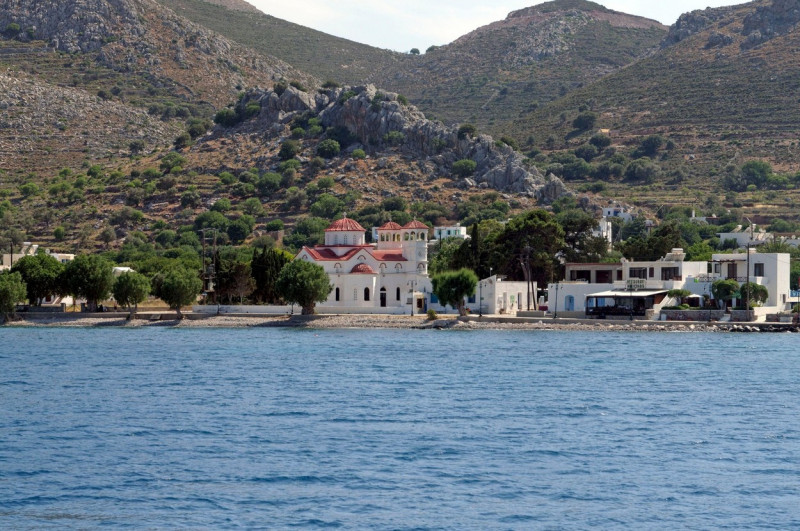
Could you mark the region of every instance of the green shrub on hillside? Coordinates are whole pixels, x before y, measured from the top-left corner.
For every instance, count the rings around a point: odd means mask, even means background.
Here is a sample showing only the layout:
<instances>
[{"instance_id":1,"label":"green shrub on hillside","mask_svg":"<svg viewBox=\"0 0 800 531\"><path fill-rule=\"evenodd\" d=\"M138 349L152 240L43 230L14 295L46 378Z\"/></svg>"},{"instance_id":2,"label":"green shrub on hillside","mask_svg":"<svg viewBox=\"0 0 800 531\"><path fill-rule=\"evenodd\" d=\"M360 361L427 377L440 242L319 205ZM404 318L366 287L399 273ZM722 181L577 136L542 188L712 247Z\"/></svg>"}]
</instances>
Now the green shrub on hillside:
<instances>
[{"instance_id":1,"label":"green shrub on hillside","mask_svg":"<svg viewBox=\"0 0 800 531\"><path fill-rule=\"evenodd\" d=\"M462 159L453 163L452 170L454 174L460 177L468 177L472 175L475 171L477 166L476 162L470 159Z\"/></svg>"}]
</instances>

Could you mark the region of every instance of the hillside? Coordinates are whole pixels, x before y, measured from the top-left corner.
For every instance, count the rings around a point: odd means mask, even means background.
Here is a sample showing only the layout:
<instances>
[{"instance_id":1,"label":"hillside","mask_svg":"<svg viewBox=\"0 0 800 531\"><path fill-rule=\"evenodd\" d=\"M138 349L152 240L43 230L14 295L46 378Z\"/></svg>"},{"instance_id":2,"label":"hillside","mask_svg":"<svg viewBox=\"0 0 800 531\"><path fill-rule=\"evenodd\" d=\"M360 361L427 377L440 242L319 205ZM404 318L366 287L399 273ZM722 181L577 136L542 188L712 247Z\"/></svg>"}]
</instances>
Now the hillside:
<instances>
[{"instance_id":1,"label":"hillside","mask_svg":"<svg viewBox=\"0 0 800 531\"><path fill-rule=\"evenodd\" d=\"M517 138L535 137L538 148L548 153L561 153L581 147L599 129L607 130L617 152L630 156L645 137L660 134L671 149L659 151L654 161L662 168L655 181L632 183L607 178L607 194L656 207L665 202L665 191L676 204L699 205L724 199L728 206L746 206L752 212L769 217L775 215L795 217L798 198L791 186L776 194L763 187L737 195L723 184L726 173L752 159L763 159L791 179L800 168L800 151L796 142L800 120L797 99L800 82L800 66L795 57L800 44L798 2L761 0L743 5L685 13L671 29L658 52L592 84L576 90L549 105L533 111L506 125ZM592 129L581 131L572 123L581 112L594 112L597 118ZM592 160L597 165L608 160L602 157ZM576 184L592 181L578 178Z\"/></svg>"},{"instance_id":2,"label":"hillside","mask_svg":"<svg viewBox=\"0 0 800 531\"><path fill-rule=\"evenodd\" d=\"M609 10L598 4L582 0L557 0L514 12L505 19L480 28L449 44L420 55L403 54L375 48L336 37L266 15L255 15L228 9L203 0L158 0L182 15L246 46L275 56L322 79L329 79L348 84L372 84L403 94L428 115L449 124L471 122L495 136L503 135L501 124L583 85L615 71L654 50L666 34L666 28L658 22Z\"/></svg>"},{"instance_id":3,"label":"hillside","mask_svg":"<svg viewBox=\"0 0 800 531\"><path fill-rule=\"evenodd\" d=\"M81 4L48 3L35 7L29 2L14 2L0 7L0 28L6 28L0 40L0 68L4 69L3 83L14 91L0 93L5 113L0 131L0 156L7 158L3 169L10 172L45 172L97 158L127 154L130 142L141 140L145 150L168 145L190 117L210 119L215 109L230 102L243 87L270 84L284 76L313 82L313 78L276 59L261 55L179 17L151 0L124 0L113 2L90 0Z\"/></svg>"},{"instance_id":4,"label":"hillside","mask_svg":"<svg viewBox=\"0 0 800 531\"><path fill-rule=\"evenodd\" d=\"M402 63L406 56L402 54L369 46L330 35L259 12L254 13L227 6L225 1L183 0L156 0L186 18L234 41L261 53L276 57L289 64L322 80L330 79L343 84L363 84L379 81L374 74L397 62Z\"/></svg>"},{"instance_id":5,"label":"hillside","mask_svg":"<svg viewBox=\"0 0 800 531\"><path fill-rule=\"evenodd\" d=\"M6 28L0 43L0 108L0 220L7 229L21 230L28 238L55 249L72 250L118 246L125 242L156 242L204 223L207 215L226 214L221 222L236 229L225 236L236 242L264 239L266 231L285 223L292 249L305 237L302 226L323 223L346 210L366 223L389 216L399 220L413 215L430 222L452 223L461 220L504 219L511 211L554 200L566 191L558 179L546 179L509 146L470 131L463 132L429 120L402 96L370 85L320 88L318 81L281 61L236 44L150 0L91 0L78 4L37 4L31 0L0 8L0 27ZM342 153L323 153L321 145L339 140ZM287 143L295 147L288 157L282 152Z\"/></svg>"},{"instance_id":6,"label":"hillside","mask_svg":"<svg viewBox=\"0 0 800 531\"><path fill-rule=\"evenodd\" d=\"M427 113L448 123L471 122L497 136L505 133L504 124L563 95L616 71L653 51L666 34L666 28L658 22L609 10L596 3L580 0L557 0L510 13L507 18L477 29L449 44L396 64L376 73L375 82L404 94Z\"/></svg>"}]
</instances>

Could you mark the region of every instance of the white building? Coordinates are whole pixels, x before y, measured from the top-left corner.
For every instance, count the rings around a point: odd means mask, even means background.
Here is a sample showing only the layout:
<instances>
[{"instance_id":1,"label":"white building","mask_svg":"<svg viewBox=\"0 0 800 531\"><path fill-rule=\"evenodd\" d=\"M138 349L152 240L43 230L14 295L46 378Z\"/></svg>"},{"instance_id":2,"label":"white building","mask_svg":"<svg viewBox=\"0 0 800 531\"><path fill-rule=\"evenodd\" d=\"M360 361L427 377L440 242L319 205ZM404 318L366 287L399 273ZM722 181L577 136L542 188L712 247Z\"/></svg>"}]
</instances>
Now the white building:
<instances>
[{"instance_id":1,"label":"white building","mask_svg":"<svg viewBox=\"0 0 800 531\"><path fill-rule=\"evenodd\" d=\"M0 271L10 269L13 263L15 263L23 257L36 255L39 251L39 245L24 241L19 252L12 255L7 253L0 255ZM63 264L68 262L74 260L74 254L60 253L55 253L47 249L44 253L56 259Z\"/></svg>"},{"instance_id":2,"label":"white building","mask_svg":"<svg viewBox=\"0 0 800 531\"><path fill-rule=\"evenodd\" d=\"M467 228L459 225L453 226L434 226L433 238L436 240L441 240L453 237L463 239L468 239Z\"/></svg>"},{"instance_id":3,"label":"white building","mask_svg":"<svg viewBox=\"0 0 800 531\"><path fill-rule=\"evenodd\" d=\"M477 292L478 299L468 304L473 314L481 313L486 314L511 314L528 309L528 294L530 291L530 310L535 309L534 303L537 291L537 283L532 281L529 285L522 281L505 281L496 275L479 281ZM479 305L478 300L483 300Z\"/></svg>"},{"instance_id":4,"label":"white building","mask_svg":"<svg viewBox=\"0 0 800 531\"><path fill-rule=\"evenodd\" d=\"M790 301L790 255L786 253L758 253L754 249L750 249L748 261L748 253L712 254L712 268L711 281L719 279L733 279L740 283L751 282L765 286L768 292L769 297L762 307L755 310L757 315L783 310Z\"/></svg>"},{"instance_id":5,"label":"white building","mask_svg":"<svg viewBox=\"0 0 800 531\"><path fill-rule=\"evenodd\" d=\"M600 237L604 239L609 243L609 250L613 244L613 225L611 221L608 217L604 217L599 220L597 227L592 231L592 236L596 237Z\"/></svg>"},{"instance_id":6,"label":"white building","mask_svg":"<svg viewBox=\"0 0 800 531\"><path fill-rule=\"evenodd\" d=\"M625 315L633 310L634 315L656 317L662 307L680 303L666 295L672 289L688 290L696 304L700 306L705 298L713 298L711 287L716 280L733 279L740 283L750 281L767 287L769 297L762 307L755 309L756 316L784 310L790 301L790 255L785 253L758 253L751 249L748 274L747 253L713 254L711 262L685 261L685 254L682 249L674 249L664 257L655 261L634 261L622 260L621 264L567 264L567 280L548 285L548 311L557 312L561 316L578 316L582 313L597 315Z\"/></svg>"},{"instance_id":7,"label":"white building","mask_svg":"<svg viewBox=\"0 0 800 531\"><path fill-rule=\"evenodd\" d=\"M774 236L763 229L759 229L755 224L743 229L742 225L738 225L732 232L718 233L719 241L721 245L730 240L735 240L737 248L746 248L748 245L753 247L771 242Z\"/></svg>"},{"instance_id":8,"label":"white building","mask_svg":"<svg viewBox=\"0 0 800 531\"><path fill-rule=\"evenodd\" d=\"M626 222L633 220L635 216L631 210L627 207L617 204L613 204L603 208L603 212L602 217L605 218L617 217L621 219Z\"/></svg>"},{"instance_id":9,"label":"white building","mask_svg":"<svg viewBox=\"0 0 800 531\"><path fill-rule=\"evenodd\" d=\"M333 289L327 300L319 306L319 312L352 311L356 310L368 313L409 313L413 301L415 313L425 311L425 299L432 289L427 270L428 266L427 255L428 227L415 220L403 226L390 221L376 230L377 242L368 245L365 241L365 229L357 222L346 217L332 223L326 230L324 245L303 248L295 259L309 261L322 266L330 278Z\"/></svg>"}]
</instances>

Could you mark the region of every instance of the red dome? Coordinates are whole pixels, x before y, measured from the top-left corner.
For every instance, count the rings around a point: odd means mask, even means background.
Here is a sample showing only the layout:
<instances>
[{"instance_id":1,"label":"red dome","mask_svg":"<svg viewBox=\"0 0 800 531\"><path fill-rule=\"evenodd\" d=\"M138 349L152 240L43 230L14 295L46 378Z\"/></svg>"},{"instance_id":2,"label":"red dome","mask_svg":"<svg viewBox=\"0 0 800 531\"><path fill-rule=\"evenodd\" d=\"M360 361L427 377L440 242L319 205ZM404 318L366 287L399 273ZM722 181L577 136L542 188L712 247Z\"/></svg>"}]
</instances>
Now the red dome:
<instances>
[{"instance_id":1,"label":"red dome","mask_svg":"<svg viewBox=\"0 0 800 531\"><path fill-rule=\"evenodd\" d=\"M369 265L364 263L360 263L352 268L351 273L356 274L375 274L375 271Z\"/></svg>"},{"instance_id":2,"label":"red dome","mask_svg":"<svg viewBox=\"0 0 800 531\"><path fill-rule=\"evenodd\" d=\"M325 230L328 231L352 231L365 232L365 230L359 223L354 220L345 217L335 221Z\"/></svg>"},{"instance_id":3,"label":"red dome","mask_svg":"<svg viewBox=\"0 0 800 531\"><path fill-rule=\"evenodd\" d=\"M380 230L401 230L402 228L398 223L391 221L389 221L377 229Z\"/></svg>"},{"instance_id":4,"label":"red dome","mask_svg":"<svg viewBox=\"0 0 800 531\"><path fill-rule=\"evenodd\" d=\"M428 226L417 220L413 220L402 227L404 229L421 229L428 230Z\"/></svg>"}]
</instances>

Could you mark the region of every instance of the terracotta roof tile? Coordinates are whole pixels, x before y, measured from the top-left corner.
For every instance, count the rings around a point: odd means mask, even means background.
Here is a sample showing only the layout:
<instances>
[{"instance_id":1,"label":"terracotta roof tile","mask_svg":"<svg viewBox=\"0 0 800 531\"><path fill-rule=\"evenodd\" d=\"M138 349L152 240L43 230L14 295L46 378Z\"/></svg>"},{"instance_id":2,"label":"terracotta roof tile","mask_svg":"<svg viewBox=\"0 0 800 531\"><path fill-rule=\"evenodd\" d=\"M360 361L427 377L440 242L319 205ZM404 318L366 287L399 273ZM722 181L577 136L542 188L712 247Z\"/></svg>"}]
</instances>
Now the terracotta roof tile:
<instances>
[{"instance_id":1,"label":"terracotta roof tile","mask_svg":"<svg viewBox=\"0 0 800 531\"><path fill-rule=\"evenodd\" d=\"M334 221L326 230L326 232L331 231L352 231L365 232L365 230L359 223L354 220L350 219L346 217L342 217L344 218Z\"/></svg>"},{"instance_id":2,"label":"terracotta roof tile","mask_svg":"<svg viewBox=\"0 0 800 531\"><path fill-rule=\"evenodd\" d=\"M417 220L413 220L402 227L404 229L423 229L428 230L428 226L421 222Z\"/></svg>"},{"instance_id":3,"label":"terracotta roof tile","mask_svg":"<svg viewBox=\"0 0 800 531\"><path fill-rule=\"evenodd\" d=\"M402 228L398 223L391 221L389 221L383 225L378 228L377 230L401 230Z\"/></svg>"},{"instance_id":4,"label":"terracotta roof tile","mask_svg":"<svg viewBox=\"0 0 800 531\"><path fill-rule=\"evenodd\" d=\"M350 274L375 274L375 271L369 265L364 263L361 263L356 265L351 269Z\"/></svg>"}]
</instances>

